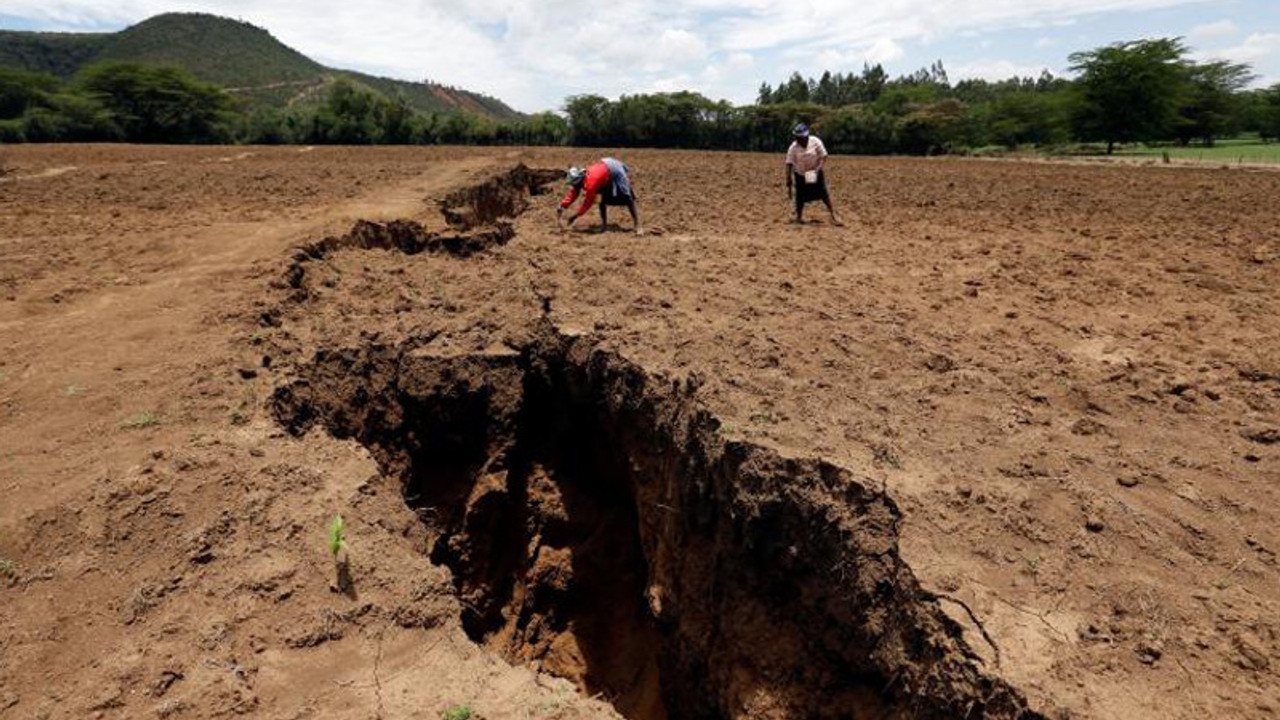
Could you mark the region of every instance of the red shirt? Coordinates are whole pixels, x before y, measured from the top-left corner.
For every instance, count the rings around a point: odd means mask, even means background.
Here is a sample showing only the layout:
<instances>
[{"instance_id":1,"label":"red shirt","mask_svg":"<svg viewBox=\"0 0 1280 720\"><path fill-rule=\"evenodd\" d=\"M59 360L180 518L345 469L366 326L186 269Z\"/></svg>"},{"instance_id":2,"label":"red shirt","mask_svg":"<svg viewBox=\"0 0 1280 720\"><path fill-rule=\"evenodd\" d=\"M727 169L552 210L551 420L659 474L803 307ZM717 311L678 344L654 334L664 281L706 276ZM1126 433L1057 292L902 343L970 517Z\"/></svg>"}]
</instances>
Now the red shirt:
<instances>
[{"instance_id":1,"label":"red shirt","mask_svg":"<svg viewBox=\"0 0 1280 720\"><path fill-rule=\"evenodd\" d=\"M598 162L588 167L582 187L583 193L583 200L576 214L580 217L590 210L594 203L598 194L611 180L611 174L607 165L603 162ZM579 195L579 187L573 186L559 204L563 208L569 208Z\"/></svg>"}]
</instances>

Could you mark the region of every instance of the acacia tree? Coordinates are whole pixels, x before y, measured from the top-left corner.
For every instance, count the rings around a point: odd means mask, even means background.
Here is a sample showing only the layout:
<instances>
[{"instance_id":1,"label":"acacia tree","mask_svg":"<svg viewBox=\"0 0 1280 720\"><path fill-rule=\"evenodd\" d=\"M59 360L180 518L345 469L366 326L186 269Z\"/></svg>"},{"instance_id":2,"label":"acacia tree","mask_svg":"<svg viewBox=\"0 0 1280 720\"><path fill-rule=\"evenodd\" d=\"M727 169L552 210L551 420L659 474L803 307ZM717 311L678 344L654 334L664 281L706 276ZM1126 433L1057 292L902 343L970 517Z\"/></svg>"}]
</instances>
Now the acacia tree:
<instances>
[{"instance_id":1,"label":"acacia tree","mask_svg":"<svg viewBox=\"0 0 1280 720\"><path fill-rule=\"evenodd\" d=\"M1116 43L1089 51L1073 53L1070 57L1071 71L1078 73L1076 104L1071 119L1076 134L1081 140L1106 142L1109 155L1117 143L1138 142L1168 137L1178 117L1178 111L1186 95L1188 66L1183 58L1187 50L1179 37Z\"/></svg>"},{"instance_id":2,"label":"acacia tree","mask_svg":"<svg viewBox=\"0 0 1280 720\"><path fill-rule=\"evenodd\" d=\"M1185 145L1193 139L1202 140L1206 146L1213 146L1215 138L1235 132L1243 102L1238 92L1255 78L1248 65L1219 61L1191 65L1188 69L1189 90L1186 101L1180 111L1177 132L1178 143Z\"/></svg>"},{"instance_id":3,"label":"acacia tree","mask_svg":"<svg viewBox=\"0 0 1280 720\"><path fill-rule=\"evenodd\" d=\"M217 86L199 81L182 69L169 66L147 66L130 63L111 63L92 66L81 73L79 81L83 89L111 113L115 122L123 132L126 140L145 143L162 142L183 143L224 141L229 134L226 124L230 117L231 101L228 95Z\"/></svg>"}]
</instances>

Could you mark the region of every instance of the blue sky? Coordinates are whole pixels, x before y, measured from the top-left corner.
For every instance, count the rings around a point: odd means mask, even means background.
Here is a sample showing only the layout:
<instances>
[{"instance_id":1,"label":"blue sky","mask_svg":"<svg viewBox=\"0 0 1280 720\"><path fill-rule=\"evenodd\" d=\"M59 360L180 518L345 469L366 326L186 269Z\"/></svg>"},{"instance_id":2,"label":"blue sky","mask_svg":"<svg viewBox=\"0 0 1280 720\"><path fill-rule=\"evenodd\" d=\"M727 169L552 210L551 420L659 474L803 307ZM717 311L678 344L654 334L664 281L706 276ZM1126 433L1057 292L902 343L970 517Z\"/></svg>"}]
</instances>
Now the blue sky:
<instances>
[{"instance_id":1,"label":"blue sky","mask_svg":"<svg viewBox=\"0 0 1280 720\"><path fill-rule=\"evenodd\" d=\"M81 31L118 29L155 14L175 10L202 11L239 18L267 28L282 41L327 64L415 80L429 79L496 95L524 112L558 108L566 96L579 93L617 94L686 88L738 102L752 101L761 80L776 84L796 69L805 74L860 69L864 62L882 62L892 74L907 73L941 58L953 79L1065 72L1070 52L1141 37L1184 36L1201 59L1220 58L1252 63L1261 86L1280 82L1280 0L701 0L578 2L567 0L363 0L10 0L0 0L0 28Z\"/></svg>"}]
</instances>

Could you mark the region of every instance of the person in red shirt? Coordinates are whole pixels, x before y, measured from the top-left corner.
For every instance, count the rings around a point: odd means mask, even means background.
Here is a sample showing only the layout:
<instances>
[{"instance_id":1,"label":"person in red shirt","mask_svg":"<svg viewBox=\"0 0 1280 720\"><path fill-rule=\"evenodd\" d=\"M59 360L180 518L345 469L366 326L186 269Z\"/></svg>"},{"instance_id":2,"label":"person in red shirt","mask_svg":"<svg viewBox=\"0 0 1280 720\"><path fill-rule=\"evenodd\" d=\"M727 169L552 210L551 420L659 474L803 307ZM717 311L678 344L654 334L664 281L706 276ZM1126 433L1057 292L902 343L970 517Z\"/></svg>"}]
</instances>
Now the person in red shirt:
<instances>
[{"instance_id":1,"label":"person in red shirt","mask_svg":"<svg viewBox=\"0 0 1280 720\"><path fill-rule=\"evenodd\" d=\"M585 169L571 166L567 175L570 187L557 212L557 228L562 229L566 228L563 219L564 213L581 194L582 200L576 212L571 212L568 222L569 228L588 211L599 197L601 224L599 232L604 232L607 227L607 206L627 206L633 220L634 231L638 236L643 233L630 178L630 170L625 164L613 158L607 157Z\"/></svg>"}]
</instances>

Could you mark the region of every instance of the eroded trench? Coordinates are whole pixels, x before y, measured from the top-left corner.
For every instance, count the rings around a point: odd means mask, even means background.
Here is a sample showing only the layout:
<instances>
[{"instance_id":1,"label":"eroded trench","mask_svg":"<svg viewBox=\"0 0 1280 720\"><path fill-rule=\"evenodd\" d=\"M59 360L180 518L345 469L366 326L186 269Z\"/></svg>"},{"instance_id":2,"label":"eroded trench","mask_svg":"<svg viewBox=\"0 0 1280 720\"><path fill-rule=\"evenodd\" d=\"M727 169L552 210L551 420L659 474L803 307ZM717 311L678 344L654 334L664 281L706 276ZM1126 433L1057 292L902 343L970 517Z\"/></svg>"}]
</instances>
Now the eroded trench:
<instances>
[{"instance_id":1,"label":"eroded trench","mask_svg":"<svg viewBox=\"0 0 1280 720\"><path fill-rule=\"evenodd\" d=\"M546 186L563 177L562 171L551 169L536 169L520 164L478 183L451 192L440 201L439 209L450 229L444 232L430 231L417 220L403 219L381 222L359 219L348 232L319 239L296 247L286 271L283 284L307 295L308 269L311 263L323 260L335 251L348 249L397 251L405 254L436 253L466 258L509 242L516 234L514 220L528 209L531 197L546 193Z\"/></svg>"},{"instance_id":2,"label":"eroded trench","mask_svg":"<svg viewBox=\"0 0 1280 720\"><path fill-rule=\"evenodd\" d=\"M966 644L961 630L919 585L896 551L899 512L892 500L843 469L816 459L789 459L754 444L725 440L689 385L656 377L585 337L570 337L550 328L519 350L457 355L435 353L426 341L321 352L272 398L276 418L294 434L319 424L337 437L353 437L370 449L385 474L400 479L406 503L416 510L433 541L430 559L451 569L466 633L514 663L526 663L574 681L586 693L603 695L630 720L750 718L1033 718L1020 694L990 673Z\"/></svg>"}]
</instances>

